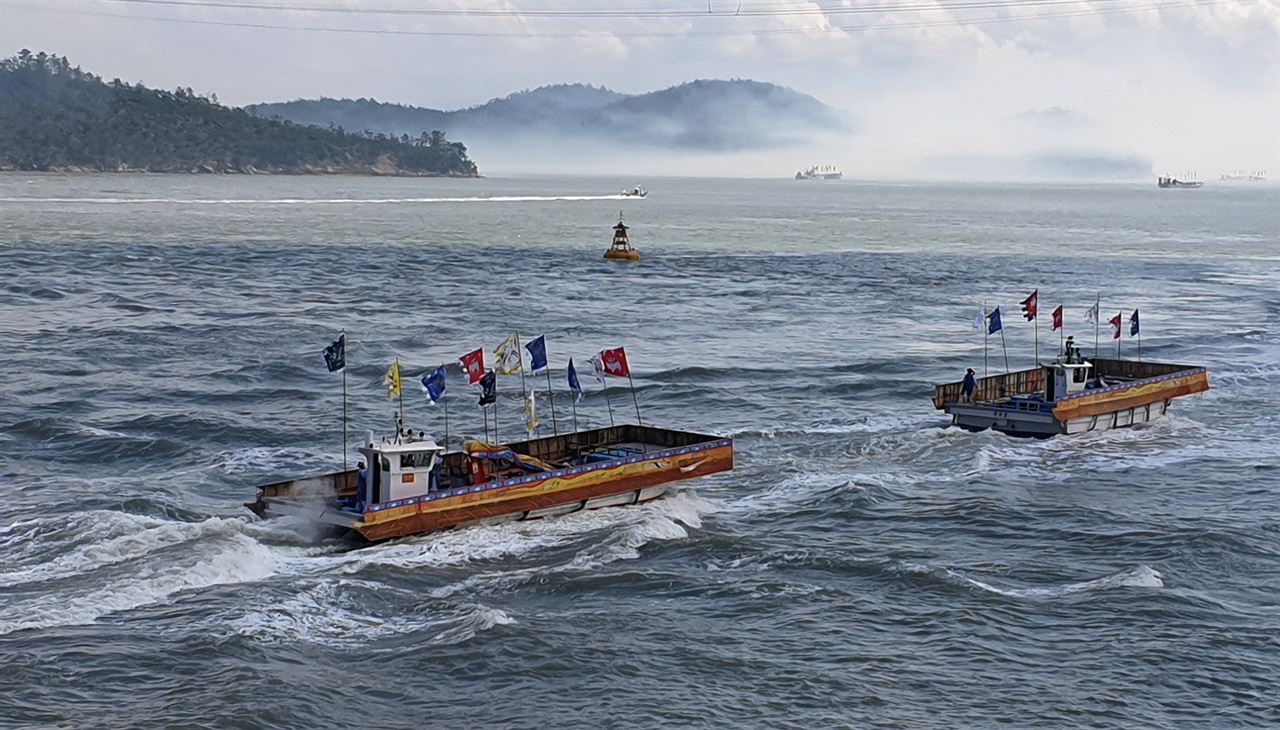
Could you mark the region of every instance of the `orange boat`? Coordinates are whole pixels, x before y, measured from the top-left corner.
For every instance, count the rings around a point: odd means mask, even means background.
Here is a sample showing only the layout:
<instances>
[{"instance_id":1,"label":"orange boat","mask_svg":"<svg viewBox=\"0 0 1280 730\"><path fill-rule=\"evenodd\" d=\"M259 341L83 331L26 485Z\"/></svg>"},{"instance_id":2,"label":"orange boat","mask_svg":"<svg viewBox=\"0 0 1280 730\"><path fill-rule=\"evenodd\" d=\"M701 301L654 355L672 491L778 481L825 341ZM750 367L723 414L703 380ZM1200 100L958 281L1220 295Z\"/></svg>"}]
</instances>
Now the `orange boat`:
<instances>
[{"instance_id":1,"label":"orange boat","mask_svg":"<svg viewBox=\"0 0 1280 730\"><path fill-rule=\"evenodd\" d=\"M992 429L1012 435L1044 437L1126 427L1155 420L1168 412L1172 399L1209 390L1208 372L1202 367L1163 363L1096 358L1091 361L1069 357L1041 367L978 379L972 397L964 397L963 381L941 385L935 388L934 406L952 415L954 425L973 431Z\"/></svg>"},{"instance_id":2,"label":"orange boat","mask_svg":"<svg viewBox=\"0 0 1280 730\"><path fill-rule=\"evenodd\" d=\"M292 515L340 528L371 542L479 523L494 523L554 516L576 511L645 502L663 496L671 483L733 469L733 439L646 426L628 424L500 445L468 441L462 451L447 453L435 441L406 433L380 443L368 438L358 447L364 461L358 469L262 485L257 488L257 499L245 505L262 518Z\"/></svg>"}]
</instances>

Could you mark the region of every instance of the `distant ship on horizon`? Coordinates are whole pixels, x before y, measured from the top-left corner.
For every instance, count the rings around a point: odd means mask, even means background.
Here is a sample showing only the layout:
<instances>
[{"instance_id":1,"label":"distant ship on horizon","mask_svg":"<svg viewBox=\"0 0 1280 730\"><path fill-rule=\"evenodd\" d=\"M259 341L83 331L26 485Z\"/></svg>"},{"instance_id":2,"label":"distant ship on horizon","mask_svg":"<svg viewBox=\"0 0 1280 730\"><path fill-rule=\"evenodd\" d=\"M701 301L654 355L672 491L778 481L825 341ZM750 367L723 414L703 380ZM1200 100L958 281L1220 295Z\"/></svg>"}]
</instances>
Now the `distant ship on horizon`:
<instances>
[{"instance_id":1,"label":"distant ship on horizon","mask_svg":"<svg viewBox=\"0 0 1280 730\"><path fill-rule=\"evenodd\" d=\"M1265 182L1267 179L1267 172L1263 170L1247 173L1236 171L1220 174L1220 180L1225 181L1232 181L1241 180L1259 182Z\"/></svg>"},{"instance_id":2,"label":"distant ship on horizon","mask_svg":"<svg viewBox=\"0 0 1280 730\"><path fill-rule=\"evenodd\" d=\"M828 165L818 166L816 165L797 172L795 176L796 180L814 179L829 180L838 180L842 179L842 174L834 165Z\"/></svg>"}]
</instances>

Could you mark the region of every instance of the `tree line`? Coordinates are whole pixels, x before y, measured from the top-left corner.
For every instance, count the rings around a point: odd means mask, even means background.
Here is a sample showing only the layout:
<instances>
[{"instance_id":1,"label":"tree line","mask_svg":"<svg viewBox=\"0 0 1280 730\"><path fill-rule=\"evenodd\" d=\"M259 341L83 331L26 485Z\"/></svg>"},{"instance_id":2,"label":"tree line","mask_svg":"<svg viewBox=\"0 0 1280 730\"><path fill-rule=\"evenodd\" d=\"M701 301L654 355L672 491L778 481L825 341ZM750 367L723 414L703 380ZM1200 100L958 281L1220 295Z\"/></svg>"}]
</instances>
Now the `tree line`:
<instances>
[{"instance_id":1,"label":"tree line","mask_svg":"<svg viewBox=\"0 0 1280 730\"><path fill-rule=\"evenodd\" d=\"M23 50L18 55L0 60L0 170L49 171L83 171L340 173L477 176L477 169L462 143L449 141L437 130L410 137L320 128L253 116L244 110L219 104L215 95L202 96L185 87L167 91L114 80L108 82L71 64L65 57Z\"/></svg>"}]
</instances>

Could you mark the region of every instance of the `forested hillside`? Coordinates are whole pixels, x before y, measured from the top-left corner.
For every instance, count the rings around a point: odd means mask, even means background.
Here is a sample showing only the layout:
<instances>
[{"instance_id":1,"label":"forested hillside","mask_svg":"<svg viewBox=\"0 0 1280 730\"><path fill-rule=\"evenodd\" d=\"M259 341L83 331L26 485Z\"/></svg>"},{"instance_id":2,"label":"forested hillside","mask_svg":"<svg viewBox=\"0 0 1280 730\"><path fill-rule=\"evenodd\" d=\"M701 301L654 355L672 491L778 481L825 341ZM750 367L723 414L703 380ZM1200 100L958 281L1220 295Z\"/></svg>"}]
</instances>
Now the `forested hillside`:
<instances>
[{"instance_id":1,"label":"forested hillside","mask_svg":"<svg viewBox=\"0 0 1280 730\"><path fill-rule=\"evenodd\" d=\"M399 136L303 126L288 121L268 120L218 103L215 96L199 96L189 88L166 92L116 80L107 83L56 55L26 52L0 61L0 170L55 171L132 171L198 173L353 173L357 174L477 176L477 170L462 143L449 142L440 130Z\"/></svg>"}]
</instances>

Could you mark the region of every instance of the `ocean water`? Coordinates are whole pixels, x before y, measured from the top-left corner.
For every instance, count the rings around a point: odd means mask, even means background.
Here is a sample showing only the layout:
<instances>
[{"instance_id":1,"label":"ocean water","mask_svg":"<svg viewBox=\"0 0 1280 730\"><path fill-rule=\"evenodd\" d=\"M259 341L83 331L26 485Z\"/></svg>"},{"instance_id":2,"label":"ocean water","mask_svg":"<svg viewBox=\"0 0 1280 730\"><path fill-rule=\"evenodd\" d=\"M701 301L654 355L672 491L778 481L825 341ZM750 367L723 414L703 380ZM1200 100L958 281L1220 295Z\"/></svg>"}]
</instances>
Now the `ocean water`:
<instances>
[{"instance_id":1,"label":"ocean water","mask_svg":"<svg viewBox=\"0 0 1280 730\"><path fill-rule=\"evenodd\" d=\"M467 728L1278 727L1280 719L1280 187L1242 184L1162 191L1152 185L902 185L784 180L548 178L470 180L0 175L0 374L0 726L76 728ZM388 400L380 379L395 357L405 365L405 421L442 436L443 409L429 407L409 378L449 362L451 436L482 434L475 392L459 382L456 357L517 332L548 337L560 429L572 419L563 368L605 347L627 347L644 422L735 438L736 470L688 483L658 502L520 524L465 529L352 550L296 520L256 520L242 505L261 482L333 470L342 464L341 378L324 370L321 348L346 331L352 435L390 430L399 402ZM1176 401L1170 417L1146 427L1037 442L955 430L931 404L932 386L965 372L1031 366L1035 332L1016 304L1035 288L1041 295L1040 358L1057 351L1046 313L1063 303L1067 329L1091 355L1095 331L1082 317L1097 298L1104 319L1140 308L1143 340L1121 339L1123 355L1208 366L1212 391ZM584 374L583 428L635 417L632 393L618 380L605 393ZM600 259L621 212L644 259L629 265ZM982 302L1002 308L1007 338L984 341L970 324ZM519 398L503 400L503 436L518 434ZM651 191L642 201L613 194L640 182ZM1105 322L1097 349L1116 352Z\"/></svg>"}]
</instances>

